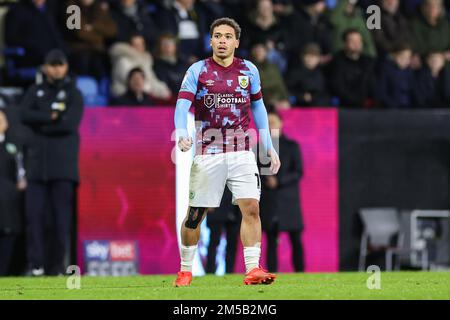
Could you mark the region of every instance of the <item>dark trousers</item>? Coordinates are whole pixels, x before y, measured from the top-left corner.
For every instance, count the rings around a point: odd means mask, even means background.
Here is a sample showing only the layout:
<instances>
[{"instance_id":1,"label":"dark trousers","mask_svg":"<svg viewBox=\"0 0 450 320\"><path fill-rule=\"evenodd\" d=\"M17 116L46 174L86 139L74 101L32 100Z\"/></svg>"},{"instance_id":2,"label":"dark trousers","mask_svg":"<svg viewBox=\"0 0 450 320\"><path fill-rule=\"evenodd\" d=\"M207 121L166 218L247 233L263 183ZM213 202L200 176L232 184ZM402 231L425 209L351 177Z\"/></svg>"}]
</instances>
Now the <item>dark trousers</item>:
<instances>
[{"instance_id":1,"label":"dark trousers","mask_svg":"<svg viewBox=\"0 0 450 320\"><path fill-rule=\"evenodd\" d=\"M300 237L301 233L300 231L288 231L292 249L292 260L294 268L296 272L300 272L304 271L303 248ZM267 262L269 271L274 272L278 272L278 260L277 253L279 230L272 230L270 231L266 231L267 239Z\"/></svg>"},{"instance_id":2,"label":"dark trousers","mask_svg":"<svg viewBox=\"0 0 450 320\"><path fill-rule=\"evenodd\" d=\"M8 234L2 233L0 230L0 276L7 276L9 273L15 243L16 235L12 234Z\"/></svg>"},{"instance_id":3,"label":"dark trousers","mask_svg":"<svg viewBox=\"0 0 450 320\"><path fill-rule=\"evenodd\" d=\"M74 182L65 180L54 180L56 181L44 182L30 181L27 188L26 195L27 246L27 259L30 267L35 268L46 267L46 274L53 274L64 273L64 259L67 251L70 234L71 217L73 210ZM47 228L50 224L50 233ZM48 210L51 214L46 214Z\"/></svg>"},{"instance_id":4,"label":"dark trousers","mask_svg":"<svg viewBox=\"0 0 450 320\"><path fill-rule=\"evenodd\" d=\"M223 229L226 233L226 241L227 241L225 257L225 265L226 273L233 273L234 269L236 254L239 230L240 230L240 224L235 222L216 222L212 223L209 223L208 226L210 230L210 238L208 248L206 267L206 273L215 273L216 269L216 258L217 248L220 243L221 235Z\"/></svg>"}]
</instances>

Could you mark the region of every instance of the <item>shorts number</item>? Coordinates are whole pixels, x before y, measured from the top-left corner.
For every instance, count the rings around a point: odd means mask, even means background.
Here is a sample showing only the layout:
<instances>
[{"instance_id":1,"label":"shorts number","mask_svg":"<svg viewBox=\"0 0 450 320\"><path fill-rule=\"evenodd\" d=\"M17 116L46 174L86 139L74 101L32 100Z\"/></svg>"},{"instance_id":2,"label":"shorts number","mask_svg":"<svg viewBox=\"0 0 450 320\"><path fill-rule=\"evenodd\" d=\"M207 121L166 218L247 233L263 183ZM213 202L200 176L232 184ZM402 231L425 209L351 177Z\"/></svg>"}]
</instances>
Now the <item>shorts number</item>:
<instances>
[{"instance_id":1,"label":"shorts number","mask_svg":"<svg viewBox=\"0 0 450 320\"><path fill-rule=\"evenodd\" d=\"M255 173L255 175L257 179L257 188L260 189L260 178L258 173Z\"/></svg>"}]
</instances>

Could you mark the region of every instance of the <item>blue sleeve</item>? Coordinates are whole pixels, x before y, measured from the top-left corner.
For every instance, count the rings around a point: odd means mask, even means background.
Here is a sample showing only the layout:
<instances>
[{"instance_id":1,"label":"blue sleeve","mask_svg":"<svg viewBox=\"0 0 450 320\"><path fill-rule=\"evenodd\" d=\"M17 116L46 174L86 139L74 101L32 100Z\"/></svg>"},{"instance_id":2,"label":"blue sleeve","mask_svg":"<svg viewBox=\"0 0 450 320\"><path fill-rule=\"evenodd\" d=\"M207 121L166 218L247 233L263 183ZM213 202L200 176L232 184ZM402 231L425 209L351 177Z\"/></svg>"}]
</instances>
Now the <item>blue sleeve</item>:
<instances>
[{"instance_id":1,"label":"blue sleeve","mask_svg":"<svg viewBox=\"0 0 450 320\"><path fill-rule=\"evenodd\" d=\"M198 82L199 76L203 69L204 65L204 61L199 61L190 66L185 75L180 88L178 96L178 99L186 99L192 101L194 100L197 89Z\"/></svg>"},{"instance_id":2,"label":"blue sleeve","mask_svg":"<svg viewBox=\"0 0 450 320\"><path fill-rule=\"evenodd\" d=\"M193 64L187 71L184 78L179 92L175 110L174 120L175 124L175 128L177 132L177 139L180 137L188 137L187 124L187 118L189 110L191 105L194 100L197 89L197 84L199 75L203 67L204 63L202 60L198 62Z\"/></svg>"},{"instance_id":3,"label":"blue sleeve","mask_svg":"<svg viewBox=\"0 0 450 320\"><path fill-rule=\"evenodd\" d=\"M184 99L178 99L176 105L174 119L177 138L182 137L188 137L187 123L187 119L189 110L192 103L190 100Z\"/></svg>"},{"instance_id":4,"label":"blue sleeve","mask_svg":"<svg viewBox=\"0 0 450 320\"><path fill-rule=\"evenodd\" d=\"M262 98L261 89L261 84L259 72L256 66L251 62L247 60L244 60L246 65L250 69L249 75L251 86L250 90L251 98L251 107L253 115L254 120L257 128L259 132L261 142L266 150L273 150L272 141L269 128L267 111Z\"/></svg>"},{"instance_id":5,"label":"blue sleeve","mask_svg":"<svg viewBox=\"0 0 450 320\"><path fill-rule=\"evenodd\" d=\"M251 106L252 111L254 120L259 133L261 142L266 150L273 150L273 147L269 128L268 119L266 108L262 99L256 101L252 101Z\"/></svg>"},{"instance_id":6,"label":"blue sleeve","mask_svg":"<svg viewBox=\"0 0 450 320\"><path fill-rule=\"evenodd\" d=\"M254 101L258 100L262 97L261 90L261 82L259 72L256 66L251 62L247 60L244 60L245 64L248 68L249 70L248 74L251 86L250 85L250 90L251 100Z\"/></svg>"}]
</instances>

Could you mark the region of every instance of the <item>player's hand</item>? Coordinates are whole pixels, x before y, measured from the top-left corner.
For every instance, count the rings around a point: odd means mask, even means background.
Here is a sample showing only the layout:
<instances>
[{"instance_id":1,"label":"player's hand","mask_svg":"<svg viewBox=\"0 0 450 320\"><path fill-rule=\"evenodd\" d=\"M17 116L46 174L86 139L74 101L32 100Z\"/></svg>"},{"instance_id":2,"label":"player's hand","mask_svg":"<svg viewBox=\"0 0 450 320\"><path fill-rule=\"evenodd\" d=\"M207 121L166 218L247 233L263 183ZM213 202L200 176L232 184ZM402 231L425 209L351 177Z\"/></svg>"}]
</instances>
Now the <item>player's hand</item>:
<instances>
[{"instance_id":1,"label":"player's hand","mask_svg":"<svg viewBox=\"0 0 450 320\"><path fill-rule=\"evenodd\" d=\"M270 169L270 170L273 174L277 174L281 165L281 163L278 155L274 149L270 150L269 150L268 154L271 160Z\"/></svg>"},{"instance_id":2,"label":"player's hand","mask_svg":"<svg viewBox=\"0 0 450 320\"><path fill-rule=\"evenodd\" d=\"M192 146L193 142L191 137L185 138L187 137L180 137L178 143L178 145L181 151L184 152L189 151Z\"/></svg>"}]
</instances>

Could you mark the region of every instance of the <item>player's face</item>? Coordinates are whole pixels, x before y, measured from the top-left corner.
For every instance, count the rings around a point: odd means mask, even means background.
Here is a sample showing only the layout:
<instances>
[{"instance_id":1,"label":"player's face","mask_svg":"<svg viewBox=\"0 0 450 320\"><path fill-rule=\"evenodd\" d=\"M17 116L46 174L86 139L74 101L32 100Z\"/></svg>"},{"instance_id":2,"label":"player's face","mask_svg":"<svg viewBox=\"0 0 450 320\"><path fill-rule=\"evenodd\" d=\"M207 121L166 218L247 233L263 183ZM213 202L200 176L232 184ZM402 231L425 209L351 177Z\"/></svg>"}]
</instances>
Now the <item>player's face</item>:
<instances>
[{"instance_id":1,"label":"player's face","mask_svg":"<svg viewBox=\"0 0 450 320\"><path fill-rule=\"evenodd\" d=\"M234 55L235 50L239 45L239 41L236 37L235 30L231 26L225 25L220 25L214 28L211 40L211 44L214 55L222 59L230 57Z\"/></svg>"}]
</instances>

